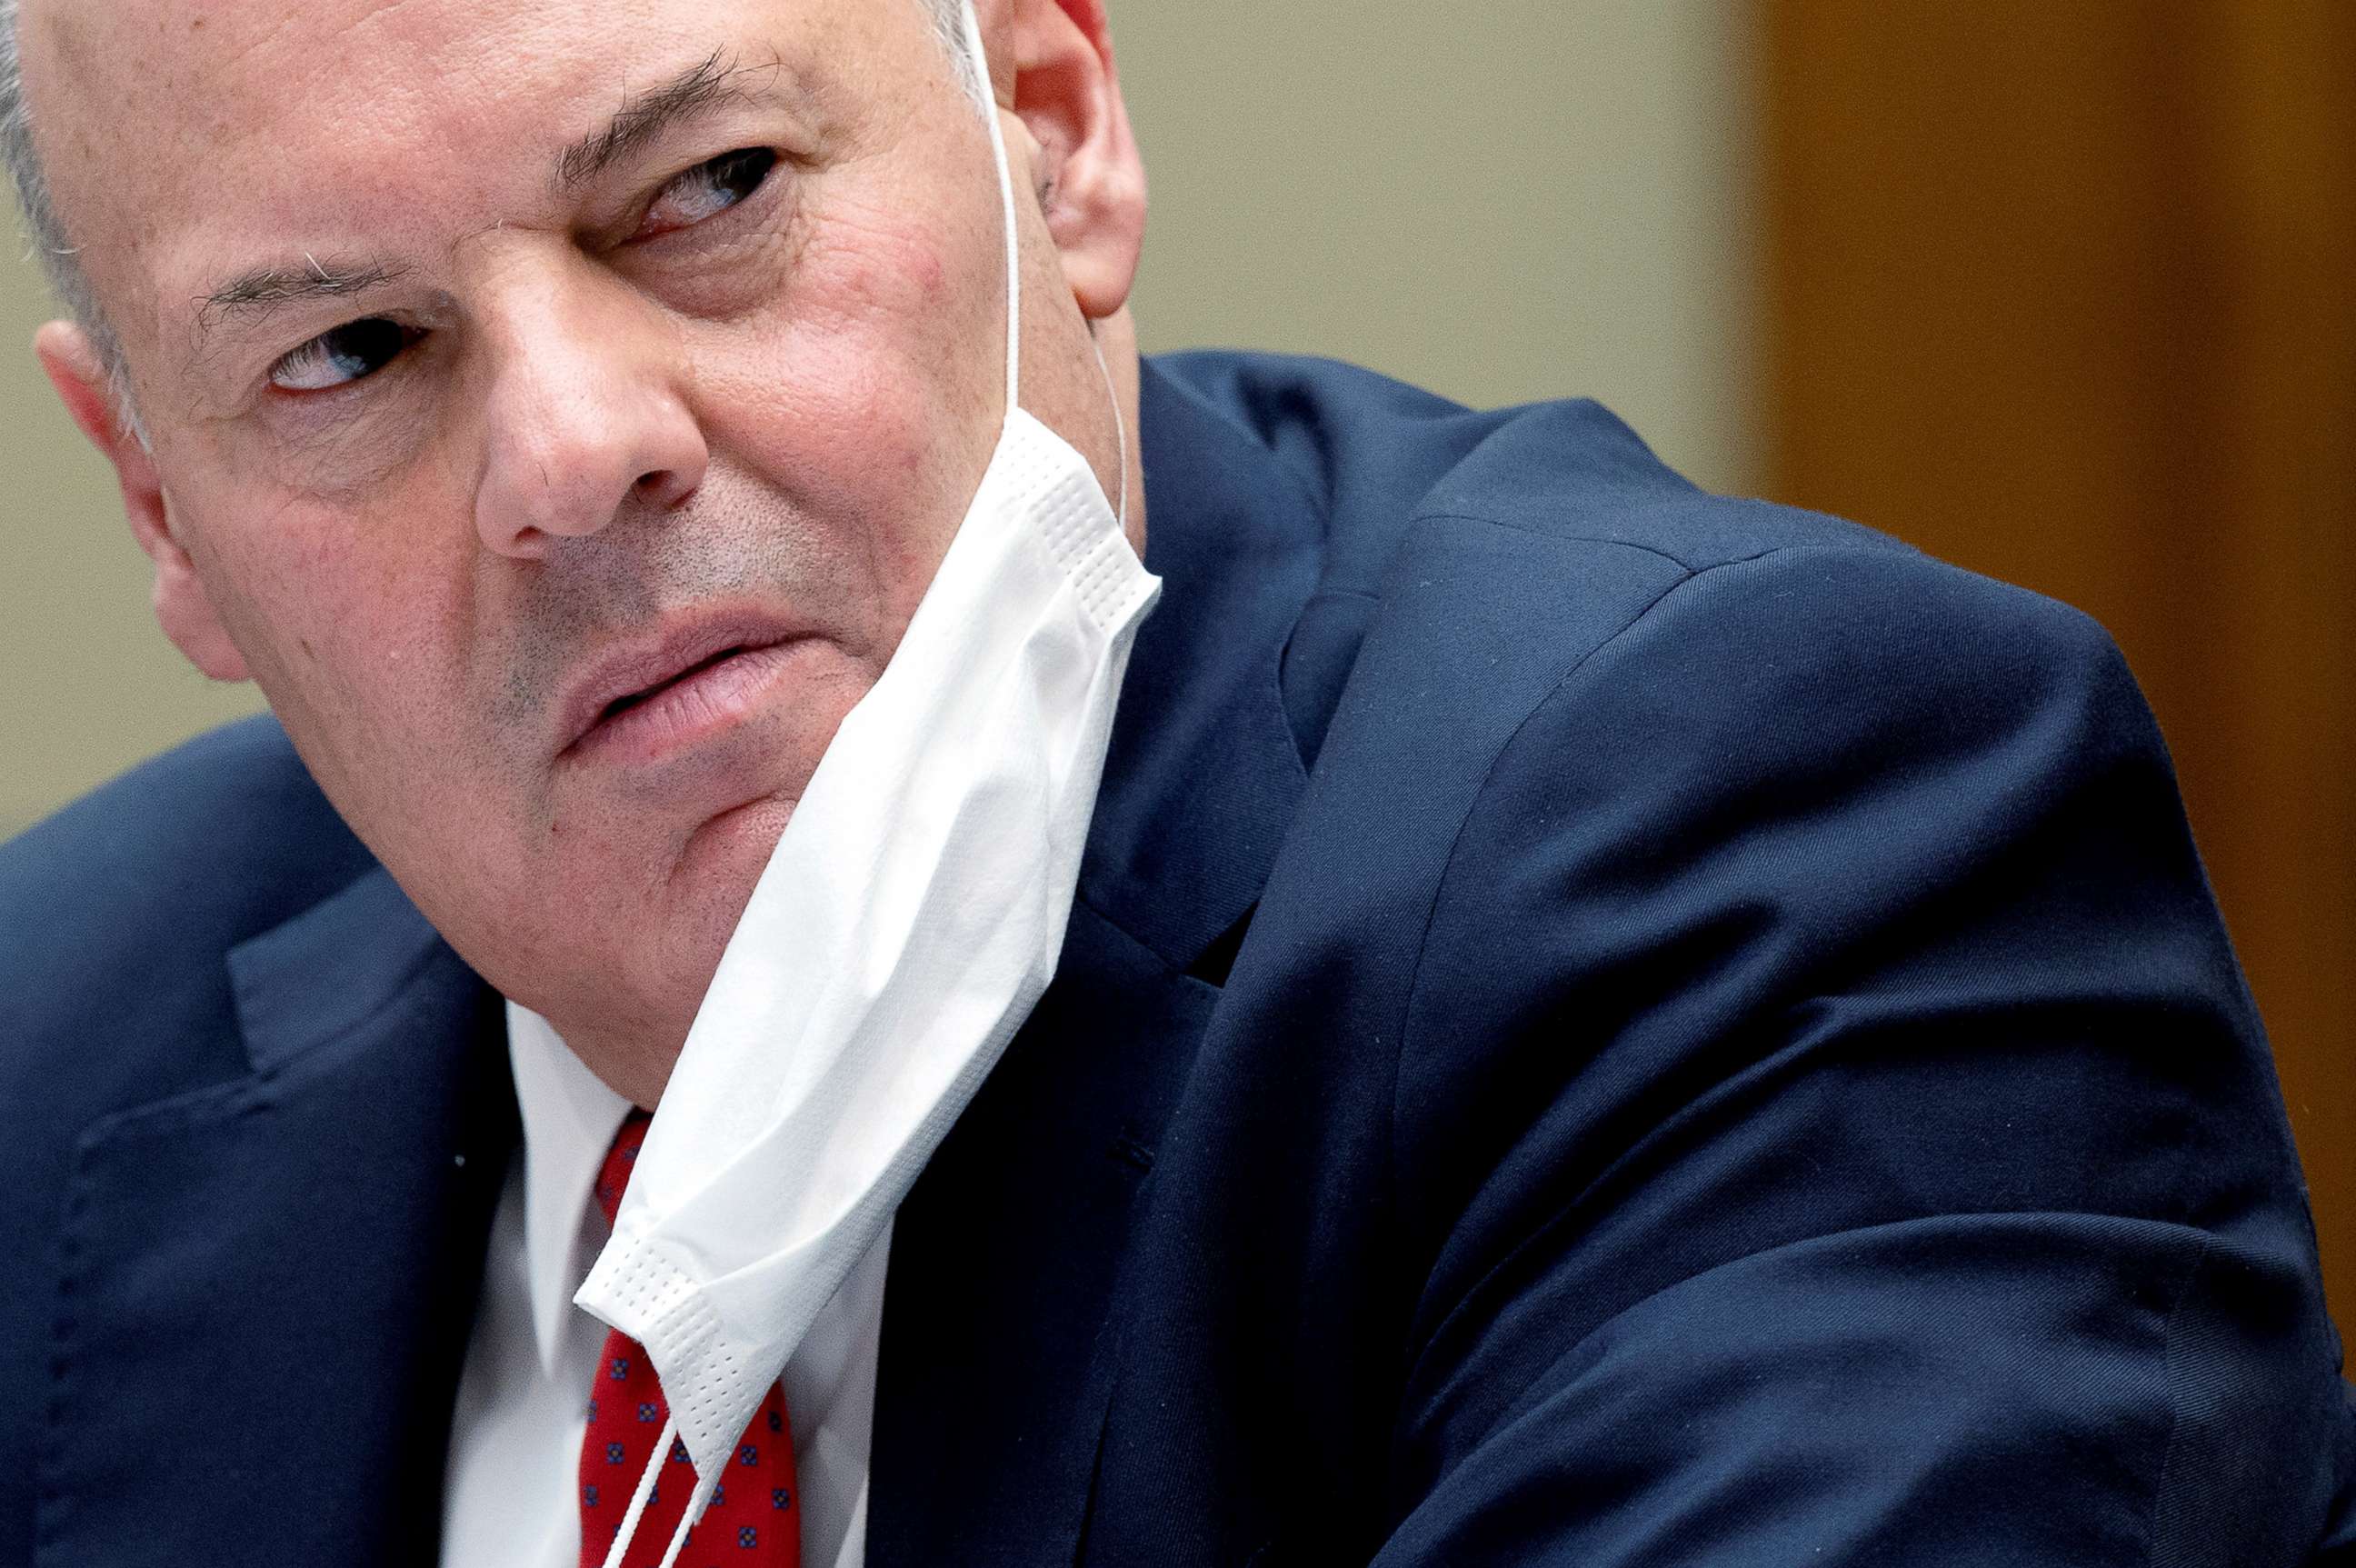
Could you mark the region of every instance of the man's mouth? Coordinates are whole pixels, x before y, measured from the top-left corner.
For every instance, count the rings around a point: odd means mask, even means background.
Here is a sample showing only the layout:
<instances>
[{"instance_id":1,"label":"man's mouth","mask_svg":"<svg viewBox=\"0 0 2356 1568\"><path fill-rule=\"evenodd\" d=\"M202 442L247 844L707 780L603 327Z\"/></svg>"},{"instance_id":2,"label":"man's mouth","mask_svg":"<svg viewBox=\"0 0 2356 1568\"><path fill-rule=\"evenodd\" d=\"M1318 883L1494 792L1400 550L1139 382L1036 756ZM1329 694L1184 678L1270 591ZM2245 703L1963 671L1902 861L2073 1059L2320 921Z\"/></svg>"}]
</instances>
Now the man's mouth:
<instances>
[{"instance_id":1,"label":"man's mouth","mask_svg":"<svg viewBox=\"0 0 2356 1568\"><path fill-rule=\"evenodd\" d=\"M565 705L561 754L574 757L596 756L616 761L653 760L732 725L750 713L759 690L786 660L795 635L781 624L734 618L681 624L616 650L595 664L575 685Z\"/></svg>"},{"instance_id":2,"label":"man's mouth","mask_svg":"<svg viewBox=\"0 0 2356 1568\"><path fill-rule=\"evenodd\" d=\"M740 645L727 649L672 677L640 691L626 693L608 703L598 716L597 723L603 724L649 701L728 660L748 650Z\"/></svg>"}]
</instances>

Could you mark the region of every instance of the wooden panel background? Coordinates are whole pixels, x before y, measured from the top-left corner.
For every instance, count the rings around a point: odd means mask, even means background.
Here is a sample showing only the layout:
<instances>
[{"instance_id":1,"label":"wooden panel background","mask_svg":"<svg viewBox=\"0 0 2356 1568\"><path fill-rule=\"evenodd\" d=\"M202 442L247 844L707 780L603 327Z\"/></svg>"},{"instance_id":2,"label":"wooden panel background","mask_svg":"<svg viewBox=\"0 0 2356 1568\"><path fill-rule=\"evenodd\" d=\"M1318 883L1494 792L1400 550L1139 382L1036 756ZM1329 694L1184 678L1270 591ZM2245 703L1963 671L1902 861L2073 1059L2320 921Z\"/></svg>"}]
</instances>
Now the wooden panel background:
<instances>
[{"instance_id":1,"label":"wooden panel background","mask_svg":"<svg viewBox=\"0 0 2356 1568\"><path fill-rule=\"evenodd\" d=\"M1767 493L1876 524L1944 557L2079 605L2112 629L2153 702L2179 767L2198 842L2267 1022L2310 1184L2329 1294L2346 1338L2356 1336L2356 14L2347 0L1756 0L1762 145L1763 480Z\"/></svg>"}]
</instances>

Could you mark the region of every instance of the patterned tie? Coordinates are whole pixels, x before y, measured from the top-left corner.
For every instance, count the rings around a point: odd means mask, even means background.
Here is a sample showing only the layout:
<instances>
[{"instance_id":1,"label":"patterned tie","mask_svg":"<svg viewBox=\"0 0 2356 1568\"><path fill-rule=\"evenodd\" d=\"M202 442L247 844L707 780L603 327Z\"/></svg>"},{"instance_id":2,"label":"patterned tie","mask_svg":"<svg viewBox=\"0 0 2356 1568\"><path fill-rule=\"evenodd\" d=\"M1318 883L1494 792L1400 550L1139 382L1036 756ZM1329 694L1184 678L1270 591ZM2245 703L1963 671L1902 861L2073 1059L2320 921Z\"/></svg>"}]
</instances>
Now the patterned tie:
<instances>
[{"instance_id":1,"label":"patterned tie","mask_svg":"<svg viewBox=\"0 0 2356 1568\"><path fill-rule=\"evenodd\" d=\"M773 1385L763 1406L748 1426L703 1518L691 1531L679 1568L798 1568L800 1521L791 1438L781 1390ZM588 1422L581 1460L582 1568L601 1568L625 1518L636 1487L667 1422L667 1406L653 1367L637 1343L616 1330L608 1333L587 1406ZM696 1478L684 1444L675 1441L626 1555L624 1568L658 1568L691 1500ZM610 1223L617 1209L650 1118L634 1110L620 1130L600 1172L594 1193Z\"/></svg>"}]
</instances>

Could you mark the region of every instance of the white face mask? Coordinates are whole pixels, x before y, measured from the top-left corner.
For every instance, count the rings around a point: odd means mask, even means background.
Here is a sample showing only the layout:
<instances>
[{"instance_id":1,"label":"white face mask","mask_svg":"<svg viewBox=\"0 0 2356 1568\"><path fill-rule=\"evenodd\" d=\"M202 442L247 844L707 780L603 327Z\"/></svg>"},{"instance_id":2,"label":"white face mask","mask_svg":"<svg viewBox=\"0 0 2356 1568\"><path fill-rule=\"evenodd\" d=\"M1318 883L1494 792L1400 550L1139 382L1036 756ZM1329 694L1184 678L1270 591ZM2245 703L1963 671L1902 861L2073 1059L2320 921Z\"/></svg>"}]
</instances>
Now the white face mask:
<instances>
[{"instance_id":1,"label":"white face mask","mask_svg":"<svg viewBox=\"0 0 2356 1568\"><path fill-rule=\"evenodd\" d=\"M1124 670L1138 625L1159 594L1085 457L1018 405L1020 319L1014 195L994 104L988 112L1007 231L1007 415L980 490L887 668L832 739L732 936L648 1131L608 1242L575 1301L646 1348L700 1481L685 1521L698 1519L747 1423L815 1317L871 1246L1050 981L1065 933ZM619 1563L673 1434L665 1432L607 1562ZM984 59L969 0L963 18L973 60Z\"/></svg>"}]
</instances>

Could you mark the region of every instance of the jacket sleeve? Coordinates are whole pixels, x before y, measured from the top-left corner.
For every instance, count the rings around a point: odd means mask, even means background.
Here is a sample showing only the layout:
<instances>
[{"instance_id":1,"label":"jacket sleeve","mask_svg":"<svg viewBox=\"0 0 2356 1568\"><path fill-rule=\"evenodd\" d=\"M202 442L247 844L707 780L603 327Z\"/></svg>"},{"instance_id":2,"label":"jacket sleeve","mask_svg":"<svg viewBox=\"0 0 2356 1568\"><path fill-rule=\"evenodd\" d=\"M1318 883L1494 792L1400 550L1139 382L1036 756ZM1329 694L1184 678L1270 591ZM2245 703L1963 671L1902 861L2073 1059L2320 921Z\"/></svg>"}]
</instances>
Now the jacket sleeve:
<instances>
[{"instance_id":1,"label":"jacket sleeve","mask_svg":"<svg viewBox=\"0 0 2356 1568\"><path fill-rule=\"evenodd\" d=\"M1903 552L1787 550L1694 575L1573 672L1518 729L1462 829L1417 965L1393 1118L1407 1255L1425 1262L1387 1490L1396 1503L1381 1564L1757 1563L2299 1563L2317 1544L2351 1460L2348 1422L2302 1185L2268 1051L2197 861L2159 736L2110 639L2074 611Z\"/></svg>"}]
</instances>

